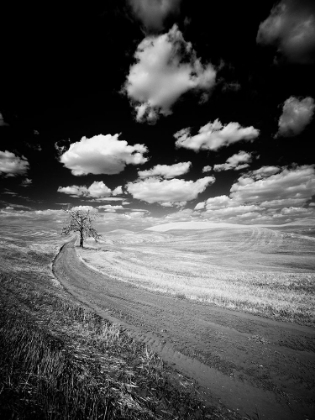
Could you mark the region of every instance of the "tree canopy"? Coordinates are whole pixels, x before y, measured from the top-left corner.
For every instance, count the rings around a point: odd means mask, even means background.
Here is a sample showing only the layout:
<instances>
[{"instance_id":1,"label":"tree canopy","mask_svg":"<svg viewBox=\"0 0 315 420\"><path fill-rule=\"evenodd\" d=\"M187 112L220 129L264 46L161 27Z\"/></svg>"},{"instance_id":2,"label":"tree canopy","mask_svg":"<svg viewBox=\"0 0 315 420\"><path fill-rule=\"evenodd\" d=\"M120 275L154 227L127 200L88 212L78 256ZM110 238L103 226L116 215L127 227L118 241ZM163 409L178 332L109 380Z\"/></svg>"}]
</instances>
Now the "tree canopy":
<instances>
[{"instance_id":1,"label":"tree canopy","mask_svg":"<svg viewBox=\"0 0 315 420\"><path fill-rule=\"evenodd\" d=\"M61 234L66 236L73 232L78 232L80 236L80 247L83 247L84 239L88 237L93 237L97 241L101 237L92 225L93 221L95 220L95 216L90 214L90 211L83 210L77 209L68 210L69 217L67 226L63 227Z\"/></svg>"}]
</instances>

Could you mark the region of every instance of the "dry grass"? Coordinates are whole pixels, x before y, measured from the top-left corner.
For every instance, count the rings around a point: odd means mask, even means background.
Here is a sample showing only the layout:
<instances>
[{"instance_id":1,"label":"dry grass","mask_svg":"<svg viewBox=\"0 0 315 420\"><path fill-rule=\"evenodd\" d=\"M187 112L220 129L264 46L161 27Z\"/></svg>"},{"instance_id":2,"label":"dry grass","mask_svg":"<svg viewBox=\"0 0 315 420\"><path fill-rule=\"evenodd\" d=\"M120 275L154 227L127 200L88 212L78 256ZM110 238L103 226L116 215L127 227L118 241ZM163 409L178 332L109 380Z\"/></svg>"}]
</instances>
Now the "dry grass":
<instances>
[{"instance_id":1,"label":"dry grass","mask_svg":"<svg viewBox=\"0 0 315 420\"><path fill-rule=\"evenodd\" d=\"M78 250L83 259L89 264L115 279L129 282L148 289L211 303L233 309L242 310L266 316L307 325L315 325L315 240L299 234L259 228L229 230L214 229L210 231L187 232L154 232L107 235L105 243L96 246L91 243L90 248Z\"/></svg>"},{"instance_id":2,"label":"dry grass","mask_svg":"<svg viewBox=\"0 0 315 420\"><path fill-rule=\"evenodd\" d=\"M225 410L206 407L200 401L193 382L165 366L159 357L115 326L73 302L62 290L53 284L49 266L59 243L55 236L36 238L29 233L21 239L7 232L7 240L0 244L0 385L0 418L16 419L187 419L209 419L238 418L234 414Z\"/></svg>"}]
</instances>

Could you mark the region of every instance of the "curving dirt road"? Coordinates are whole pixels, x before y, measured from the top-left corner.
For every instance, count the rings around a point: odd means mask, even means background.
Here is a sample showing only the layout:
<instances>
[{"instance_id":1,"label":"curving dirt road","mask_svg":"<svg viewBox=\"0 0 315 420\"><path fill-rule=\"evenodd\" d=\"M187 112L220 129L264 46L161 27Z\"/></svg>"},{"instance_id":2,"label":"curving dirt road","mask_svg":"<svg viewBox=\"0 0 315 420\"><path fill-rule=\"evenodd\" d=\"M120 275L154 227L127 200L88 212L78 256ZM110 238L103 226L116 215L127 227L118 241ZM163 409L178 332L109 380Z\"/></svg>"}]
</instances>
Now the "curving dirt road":
<instances>
[{"instance_id":1,"label":"curving dirt road","mask_svg":"<svg viewBox=\"0 0 315 420\"><path fill-rule=\"evenodd\" d=\"M65 289L83 304L93 309L102 316L121 325L128 330L137 338L145 342L167 362L175 365L177 369L196 380L201 387L205 400L212 404L221 403L245 416L259 414L259 419L278 420L315 419L315 330L311 328L274 321L244 313L232 311L208 304L203 304L148 291L130 284L112 279L86 266L76 255L74 240L64 245L54 262L53 272Z\"/></svg>"}]
</instances>

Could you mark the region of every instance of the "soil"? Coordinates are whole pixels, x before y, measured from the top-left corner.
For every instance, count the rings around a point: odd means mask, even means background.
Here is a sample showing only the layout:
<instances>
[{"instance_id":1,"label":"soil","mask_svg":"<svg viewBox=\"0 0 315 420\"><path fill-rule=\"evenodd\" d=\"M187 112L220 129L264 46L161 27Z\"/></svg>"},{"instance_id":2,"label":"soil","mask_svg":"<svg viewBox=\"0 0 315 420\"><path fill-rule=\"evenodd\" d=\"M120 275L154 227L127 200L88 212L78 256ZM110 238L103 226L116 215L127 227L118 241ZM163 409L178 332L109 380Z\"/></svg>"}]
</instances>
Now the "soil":
<instances>
[{"instance_id":1,"label":"soil","mask_svg":"<svg viewBox=\"0 0 315 420\"><path fill-rule=\"evenodd\" d=\"M89 267L76 255L74 240L64 245L54 262L53 269L54 274L61 284L76 300L89 307L105 318L120 325L137 339L144 342L166 362L173 365L178 370L196 380L203 395L204 401L210 404L221 404L243 415L261 419L276 420L284 419L288 420L315 419L315 329L300 325L274 321L269 319L212 305L174 297L140 288L128 283L113 279Z\"/></svg>"}]
</instances>

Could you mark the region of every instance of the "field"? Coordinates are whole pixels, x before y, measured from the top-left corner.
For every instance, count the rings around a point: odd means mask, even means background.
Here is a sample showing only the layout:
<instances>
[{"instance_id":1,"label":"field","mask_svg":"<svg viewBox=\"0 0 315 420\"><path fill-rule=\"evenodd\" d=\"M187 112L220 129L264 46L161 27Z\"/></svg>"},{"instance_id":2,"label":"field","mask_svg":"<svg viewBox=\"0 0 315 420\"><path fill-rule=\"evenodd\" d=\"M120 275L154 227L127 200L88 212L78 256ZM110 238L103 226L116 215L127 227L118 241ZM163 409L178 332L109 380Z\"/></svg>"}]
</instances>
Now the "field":
<instances>
[{"instance_id":1,"label":"field","mask_svg":"<svg viewBox=\"0 0 315 420\"><path fill-rule=\"evenodd\" d=\"M143 343L135 341L127 332L123 332L119 326L111 323L77 302L64 289L52 273L52 263L64 240L54 226L14 223L10 222L1 227L0 258L0 418L5 419L114 419L172 419L191 418L236 419L241 417L222 407L205 406L195 388L194 382L169 367Z\"/></svg>"},{"instance_id":2,"label":"field","mask_svg":"<svg viewBox=\"0 0 315 420\"><path fill-rule=\"evenodd\" d=\"M298 420L311 419L314 412L315 367L314 292L315 269L314 262L314 232L307 226L285 226L281 228L221 226L203 230L146 230L139 232L116 230L104 234L101 241L87 240L83 249L76 246L74 237L60 250L65 241L54 224L8 222L2 229L0 248L0 417L16 419L100 419L239 419Z\"/></svg>"},{"instance_id":3,"label":"field","mask_svg":"<svg viewBox=\"0 0 315 420\"><path fill-rule=\"evenodd\" d=\"M288 226L281 228L245 227L231 229L226 226L207 230L170 230L165 232L150 230L135 232L124 230L116 230L104 234L103 241L97 244L93 240L89 240L85 248L77 251L83 260L111 278L124 281L144 288L198 301L213 303L217 305L307 325L315 325L315 242L314 231L310 227Z\"/></svg>"}]
</instances>

